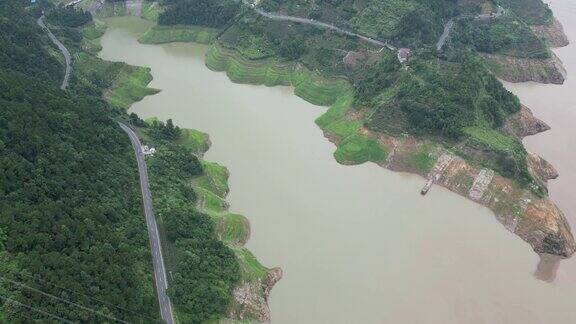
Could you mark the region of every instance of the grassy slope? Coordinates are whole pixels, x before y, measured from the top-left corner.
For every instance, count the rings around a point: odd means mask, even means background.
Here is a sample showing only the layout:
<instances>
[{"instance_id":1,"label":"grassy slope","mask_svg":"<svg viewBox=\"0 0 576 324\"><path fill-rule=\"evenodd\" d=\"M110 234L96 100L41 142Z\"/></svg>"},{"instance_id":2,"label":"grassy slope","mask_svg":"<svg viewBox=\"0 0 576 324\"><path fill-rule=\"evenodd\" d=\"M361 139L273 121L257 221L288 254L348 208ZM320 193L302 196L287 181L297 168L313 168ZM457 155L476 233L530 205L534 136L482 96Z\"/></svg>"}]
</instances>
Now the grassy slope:
<instances>
[{"instance_id":1,"label":"grassy slope","mask_svg":"<svg viewBox=\"0 0 576 324\"><path fill-rule=\"evenodd\" d=\"M120 72L109 90L105 95L106 100L115 106L126 110L135 102L142 100L145 96L154 94L159 92L159 90L146 87L152 80L149 68L128 66L125 66Z\"/></svg>"},{"instance_id":2,"label":"grassy slope","mask_svg":"<svg viewBox=\"0 0 576 324\"><path fill-rule=\"evenodd\" d=\"M155 26L149 30L139 38L139 42L147 44L158 44L174 42L194 42L204 44L209 44L213 42L218 33L218 29L204 27L192 26Z\"/></svg>"}]
</instances>

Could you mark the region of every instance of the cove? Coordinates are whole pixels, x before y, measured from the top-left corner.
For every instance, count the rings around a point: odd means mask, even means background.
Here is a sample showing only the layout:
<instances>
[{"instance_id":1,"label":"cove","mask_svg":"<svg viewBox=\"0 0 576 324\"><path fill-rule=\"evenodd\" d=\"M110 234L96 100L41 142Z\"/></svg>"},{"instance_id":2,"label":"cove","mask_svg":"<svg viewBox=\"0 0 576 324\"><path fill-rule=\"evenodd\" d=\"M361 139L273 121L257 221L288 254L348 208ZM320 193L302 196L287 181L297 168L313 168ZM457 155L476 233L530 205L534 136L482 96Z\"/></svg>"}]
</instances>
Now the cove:
<instances>
[{"instance_id":1,"label":"cove","mask_svg":"<svg viewBox=\"0 0 576 324\"><path fill-rule=\"evenodd\" d=\"M424 182L420 177L387 171L373 164L350 167L339 165L332 156L335 147L326 139L313 121L327 109L314 106L293 95L291 88L242 85L231 83L225 74L212 72L203 65L206 46L191 44L141 45L136 40L151 24L142 20L126 17L106 20L110 27L102 39L102 59L150 67L154 79L150 86L163 91L133 105L131 110L144 118L172 119L181 127L198 129L209 134L213 144L206 158L227 166L230 171L231 211L246 215L251 222L252 234L247 246L265 266L281 266L285 276L274 288L269 299L273 323L574 323L576 318L571 299L576 293L575 286L553 284L537 280L533 275L538 259L528 244L504 229L488 209L435 186L427 197L421 197L419 192Z\"/></svg>"}]
</instances>

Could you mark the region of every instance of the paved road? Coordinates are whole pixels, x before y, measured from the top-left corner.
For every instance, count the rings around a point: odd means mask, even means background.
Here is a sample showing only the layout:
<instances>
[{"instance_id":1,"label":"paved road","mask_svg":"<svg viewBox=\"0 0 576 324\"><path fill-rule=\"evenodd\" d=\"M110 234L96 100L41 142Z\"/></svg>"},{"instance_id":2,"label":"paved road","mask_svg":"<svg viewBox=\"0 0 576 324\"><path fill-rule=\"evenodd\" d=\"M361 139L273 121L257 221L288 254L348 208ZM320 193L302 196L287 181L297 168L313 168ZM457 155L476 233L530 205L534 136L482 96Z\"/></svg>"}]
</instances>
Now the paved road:
<instances>
[{"instance_id":1,"label":"paved road","mask_svg":"<svg viewBox=\"0 0 576 324\"><path fill-rule=\"evenodd\" d=\"M70 2L65 5L65 7L72 6L74 6L79 3L83 1L84 0L74 0Z\"/></svg>"},{"instance_id":2,"label":"paved road","mask_svg":"<svg viewBox=\"0 0 576 324\"><path fill-rule=\"evenodd\" d=\"M436 45L436 47L438 51L442 50L442 49L446 42L454 25L454 19L450 19L446 25L445 25L443 34L440 37Z\"/></svg>"},{"instance_id":3,"label":"paved road","mask_svg":"<svg viewBox=\"0 0 576 324\"><path fill-rule=\"evenodd\" d=\"M284 21L290 21L299 23L306 24L328 29L333 30L341 34L356 37L367 42L378 46L385 47L393 51L398 50L393 46L388 43L378 40L350 31L341 28L334 25L310 19L279 14L266 12L259 8L255 8L254 11L260 15L266 17L270 19Z\"/></svg>"},{"instance_id":4,"label":"paved road","mask_svg":"<svg viewBox=\"0 0 576 324\"><path fill-rule=\"evenodd\" d=\"M65 75L61 85L61 89L64 90L68 87L69 80L71 73L71 57L70 53L67 48L63 45L47 27L44 22L44 15L37 19L37 24L42 28L47 31L48 34L53 43L57 46L62 53L64 57L66 66Z\"/></svg>"},{"instance_id":5,"label":"paved road","mask_svg":"<svg viewBox=\"0 0 576 324\"><path fill-rule=\"evenodd\" d=\"M463 19L470 18L478 20L488 20L495 19L499 18L505 14L506 14L506 10L502 7L498 5L497 11L492 13L486 14L480 14L475 16L469 15L461 15L457 17L453 18L448 21L444 27L444 31L437 42L436 47L438 51L442 50L446 42L449 38L451 32L454 26L455 20L459 20Z\"/></svg>"},{"instance_id":6,"label":"paved road","mask_svg":"<svg viewBox=\"0 0 576 324\"><path fill-rule=\"evenodd\" d=\"M119 123L120 127L128 134L136 155L140 180L140 184L143 198L144 211L147 225L152 256L157 295L162 319L169 324L174 324L173 312L170 300L166 292L167 287L167 280L165 267L163 258L158 229L152 206L151 194L149 188L147 168L142 150L140 141L137 135L126 125Z\"/></svg>"}]
</instances>

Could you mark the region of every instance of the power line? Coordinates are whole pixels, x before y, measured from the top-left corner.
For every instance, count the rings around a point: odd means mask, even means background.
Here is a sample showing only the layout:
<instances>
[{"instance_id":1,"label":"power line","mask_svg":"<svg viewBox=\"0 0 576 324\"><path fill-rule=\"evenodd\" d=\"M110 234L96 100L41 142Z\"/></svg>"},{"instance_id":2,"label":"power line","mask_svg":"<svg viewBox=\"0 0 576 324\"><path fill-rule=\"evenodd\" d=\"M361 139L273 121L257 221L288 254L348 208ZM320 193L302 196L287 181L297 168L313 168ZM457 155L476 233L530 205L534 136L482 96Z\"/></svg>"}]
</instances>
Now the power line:
<instances>
[{"instance_id":1,"label":"power line","mask_svg":"<svg viewBox=\"0 0 576 324\"><path fill-rule=\"evenodd\" d=\"M6 297L0 295L0 297L4 300L9 301L16 304L24 307L31 310L42 314L59 320L66 323L75 324L75 322L74 322L53 314L37 308L24 304L16 300Z\"/></svg>"},{"instance_id":2,"label":"power line","mask_svg":"<svg viewBox=\"0 0 576 324\"><path fill-rule=\"evenodd\" d=\"M4 280L21 287L25 288L43 295L49 297L53 298L70 305L75 306L82 309L96 314L121 323L128 323L128 322L121 320L109 315L105 314L104 313L78 304L67 300L63 298L47 293L19 282L8 279L4 277L0 276L0 280Z\"/></svg>"},{"instance_id":3,"label":"power line","mask_svg":"<svg viewBox=\"0 0 576 324\"><path fill-rule=\"evenodd\" d=\"M53 283L46 280L34 276L30 274L20 273L19 275L25 274L30 278L34 280L38 280L42 282L46 283L63 290L77 295L83 296L95 301L99 302L108 306L114 307L120 310L126 311L131 313L142 319L149 319L157 322L161 322L159 320L151 317L147 316L141 314L136 311L125 308L118 306L106 301L101 300L97 298L66 288Z\"/></svg>"}]
</instances>

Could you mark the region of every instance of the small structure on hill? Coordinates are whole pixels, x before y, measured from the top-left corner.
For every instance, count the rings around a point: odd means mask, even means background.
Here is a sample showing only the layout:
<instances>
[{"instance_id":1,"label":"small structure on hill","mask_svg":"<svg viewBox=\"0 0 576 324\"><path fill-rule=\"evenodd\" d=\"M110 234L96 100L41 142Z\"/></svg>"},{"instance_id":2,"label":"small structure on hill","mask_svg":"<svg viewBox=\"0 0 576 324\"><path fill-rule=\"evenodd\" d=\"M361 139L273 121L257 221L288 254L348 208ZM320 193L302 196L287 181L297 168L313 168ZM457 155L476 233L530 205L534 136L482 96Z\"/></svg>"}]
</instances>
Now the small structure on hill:
<instances>
[{"instance_id":1,"label":"small structure on hill","mask_svg":"<svg viewBox=\"0 0 576 324\"><path fill-rule=\"evenodd\" d=\"M402 64L406 64L407 63L409 59L411 54L411 50L408 48L401 48L398 50L398 54L397 54L399 62Z\"/></svg>"},{"instance_id":2,"label":"small structure on hill","mask_svg":"<svg viewBox=\"0 0 576 324\"><path fill-rule=\"evenodd\" d=\"M153 147L151 147L151 148L146 145L145 144L142 148L142 151L144 155L147 155L152 156L156 153L156 149Z\"/></svg>"}]
</instances>

